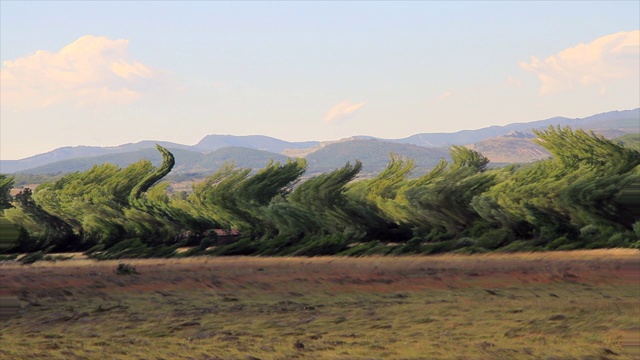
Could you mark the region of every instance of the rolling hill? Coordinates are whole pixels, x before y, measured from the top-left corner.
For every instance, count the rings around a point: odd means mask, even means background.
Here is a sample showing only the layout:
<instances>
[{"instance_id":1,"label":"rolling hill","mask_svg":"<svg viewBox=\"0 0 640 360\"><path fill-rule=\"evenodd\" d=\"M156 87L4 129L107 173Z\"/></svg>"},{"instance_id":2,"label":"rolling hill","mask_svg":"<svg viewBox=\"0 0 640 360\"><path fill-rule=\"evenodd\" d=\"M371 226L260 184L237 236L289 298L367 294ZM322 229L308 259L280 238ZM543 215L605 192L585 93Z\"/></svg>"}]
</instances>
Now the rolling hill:
<instances>
[{"instance_id":1,"label":"rolling hill","mask_svg":"<svg viewBox=\"0 0 640 360\"><path fill-rule=\"evenodd\" d=\"M254 168L262 167L271 159L281 161L291 157L305 157L309 163L309 172L328 171L344 165L348 161L359 159L365 163L364 173L375 173L385 166L391 152L413 158L417 166L416 172L424 171L435 164L439 159L448 157L445 148L451 145L463 145L472 147L486 155L494 162L530 162L549 156L541 148L531 142L532 129L542 129L551 126L567 126L595 131L609 138L640 132L640 108L632 110L614 111L579 119L559 117L525 123L516 123L503 126L493 126L476 130L466 130L453 133L423 133L400 139L386 139L363 136L321 143L317 141L291 142L260 135L246 136L220 135L207 135L195 145L184 145L175 143L149 140L112 147L102 147L84 146L59 148L46 153L19 160L0 160L0 173L10 173L23 172L33 174L79 171L107 161L123 167L144 157L159 163L160 158L154 148L156 143L174 152L177 162L174 172L187 172L210 173L226 160L234 160L238 166ZM509 134L523 134L519 138Z\"/></svg>"}]
</instances>

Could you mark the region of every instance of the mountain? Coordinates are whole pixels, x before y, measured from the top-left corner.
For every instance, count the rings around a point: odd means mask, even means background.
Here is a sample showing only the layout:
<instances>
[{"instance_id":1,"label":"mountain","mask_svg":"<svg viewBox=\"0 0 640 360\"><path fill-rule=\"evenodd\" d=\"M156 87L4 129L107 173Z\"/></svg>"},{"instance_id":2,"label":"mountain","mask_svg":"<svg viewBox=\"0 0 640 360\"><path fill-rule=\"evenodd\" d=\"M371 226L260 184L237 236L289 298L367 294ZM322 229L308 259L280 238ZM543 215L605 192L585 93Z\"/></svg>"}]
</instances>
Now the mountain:
<instances>
[{"instance_id":1,"label":"mountain","mask_svg":"<svg viewBox=\"0 0 640 360\"><path fill-rule=\"evenodd\" d=\"M522 163L533 162L547 158L552 155L541 146L533 142L535 135L531 132L511 131L505 135L496 137L488 138L475 143L465 145L466 147L478 151L490 159L491 163ZM626 139L627 146L634 146L633 139L638 136L638 133L632 133L617 129L607 128L590 129L595 133L610 139L619 139L623 144Z\"/></svg>"},{"instance_id":2,"label":"mountain","mask_svg":"<svg viewBox=\"0 0 640 360\"><path fill-rule=\"evenodd\" d=\"M513 137L505 135L503 136L486 139L471 145L467 145L468 148L478 151L488 158L493 163L523 163L532 162L550 157L550 155L544 148L534 143L530 137Z\"/></svg>"},{"instance_id":3,"label":"mountain","mask_svg":"<svg viewBox=\"0 0 640 360\"><path fill-rule=\"evenodd\" d=\"M417 176L425 173L432 168L442 159L449 160L448 148L443 147L435 148L428 148L410 144L401 144L372 139L353 139L342 141L329 144L305 156L309 168L308 173L321 173L328 172L343 166L348 162L352 163L356 160L362 161L363 169L360 175L362 177L372 176L384 170L388 164L391 153L415 160L416 167L412 175Z\"/></svg>"},{"instance_id":4,"label":"mountain","mask_svg":"<svg viewBox=\"0 0 640 360\"><path fill-rule=\"evenodd\" d=\"M304 157L315 163L318 168L333 169L357 158L363 160L367 171L379 168L378 164L388 162L388 152L412 154L420 168L417 157L428 156L421 153L422 149L408 148L391 148L388 143L418 146L425 148L438 148L453 145L474 146L495 162L527 162L546 157L526 136L532 136L532 129L542 129L552 126L567 126L595 131L609 138L614 138L629 133L640 133L640 107L639 109L607 112L580 119L558 117L526 123L516 123L503 126L493 126L476 130L465 130L453 133L423 133L400 139L386 139L363 136L327 142L310 141L302 142L289 142L261 135L244 136L222 135L207 135L195 145L185 145L168 142L158 142L149 140L112 147L100 147L84 146L59 148L46 153L19 160L0 160L0 173L14 173L29 169L28 173L45 172L57 173L69 170L76 171L107 161L119 164L127 164L145 157L159 160L159 156L154 148L155 142L173 151L178 150L187 151L180 155L176 154L179 168L181 158L193 160L193 164L185 166L185 171L196 169L203 170L210 167L205 160L207 154L230 147L236 150L227 150L239 157L234 159L239 165L246 160L248 164L257 164L249 159L255 155L255 159L271 158L282 159L289 157ZM366 140L377 141L378 146L364 145L372 143L356 143L345 145L355 140ZM266 152L265 157L258 156L254 153L240 152L240 148ZM216 153L210 161L210 165L219 164L215 157L223 155ZM439 149L433 155L438 159L449 155L440 156ZM329 159L321 159L322 156L334 156ZM520 134L515 139L513 134ZM366 158L372 164L367 164ZM346 156L349 151L353 153Z\"/></svg>"},{"instance_id":5,"label":"mountain","mask_svg":"<svg viewBox=\"0 0 640 360\"><path fill-rule=\"evenodd\" d=\"M234 147L228 147L209 153L204 153L176 148L169 148L175 158L176 162L171 174L191 173L206 174L212 174L216 171L227 161L233 161L237 167L257 169L264 167L270 160L286 162L288 157L282 155L259 150ZM20 173L29 174L47 174L66 173L86 170L97 164L110 163L121 167L125 167L143 159L150 160L156 167L162 163L162 155L154 148L143 148L135 151L91 157L69 159L25 170Z\"/></svg>"},{"instance_id":6,"label":"mountain","mask_svg":"<svg viewBox=\"0 0 640 360\"><path fill-rule=\"evenodd\" d=\"M390 143L377 140L364 140L353 139L330 144L307 156L308 168L306 175L312 176L331 171L343 166L348 162L352 163L360 159L363 163L362 177L371 176L383 170L387 165L391 153L413 159L416 165L414 175L421 175L427 171L444 158L449 159L447 148L427 148L414 145ZM226 162L234 162L237 167L248 168L255 170L261 169L271 161L285 162L291 157L266 151L237 147L225 147L209 153L202 153L188 150L169 148L175 157L176 163L169 176L182 178L189 177L203 178L214 173ZM147 148L129 152L90 157L69 159L22 171L21 174L49 174L66 173L86 170L97 164L110 163L121 167L125 167L135 162L145 159L150 160L157 167L162 161L162 157L156 149Z\"/></svg>"},{"instance_id":7,"label":"mountain","mask_svg":"<svg viewBox=\"0 0 640 360\"><path fill-rule=\"evenodd\" d=\"M493 126L476 130L465 130L453 133L423 133L400 139L378 139L386 141L430 147L473 144L488 138L502 136L514 131L532 133L531 129L544 129L550 126L569 126L575 129L580 128L586 130L605 130L614 130L608 137L618 137L625 133L635 133L640 132L640 108L632 110L613 111L582 118L574 118L556 117L548 119L524 123L515 123L503 126ZM372 138L363 135L361 138Z\"/></svg>"},{"instance_id":8,"label":"mountain","mask_svg":"<svg viewBox=\"0 0 640 360\"><path fill-rule=\"evenodd\" d=\"M111 147L96 147L90 146L62 147L46 153L19 160L0 160L0 173L13 173L29 169L51 169L43 166L70 159L96 157L138 151L144 149L155 149L155 143L169 149L178 149L199 152L211 152L226 147L246 148L267 151L273 153L281 153L288 149L297 149L308 148L318 145L319 141L295 142L289 142L265 136L208 135L195 145L191 146L169 142L148 140ZM66 167L68 163L63 163L59 164ZM103 159L95 159L97 163ZM86 163L91 161L81 160Z\"/></svg>"},{"instance_id":9,"label":"mountain","mask_svg":"<svg viewBox=\"0 0 640 360\"><path fill-rule=\"evenodd\" d=\"M192 150L198 150L197 147L162 141L156 141L146 140L135 143L124 144L114 147L78 146L74 147L62 147L46 153L40 154L20 160L0 160L0 173L13 173L28 169L40 167L69 159L99 157L141 150L142 149L155 149L155 144L158 144L166 148Z\"/></svg>"},{"instance_id":10,"label":"mountain","mask_svg":"<svg viewBox=\"0 0 640 360\"><path fill-rule=\"evenodd\" d=\"M270 137L259 135L244 136L224 135L208 135L195 145L195 147L211 151L230 146L235 147L241 147L262 150L277 153L281 153L287 149L301 149L313 147L319 143L318 141L294 142L289 142Z\"/></svg>"}]
</instances>

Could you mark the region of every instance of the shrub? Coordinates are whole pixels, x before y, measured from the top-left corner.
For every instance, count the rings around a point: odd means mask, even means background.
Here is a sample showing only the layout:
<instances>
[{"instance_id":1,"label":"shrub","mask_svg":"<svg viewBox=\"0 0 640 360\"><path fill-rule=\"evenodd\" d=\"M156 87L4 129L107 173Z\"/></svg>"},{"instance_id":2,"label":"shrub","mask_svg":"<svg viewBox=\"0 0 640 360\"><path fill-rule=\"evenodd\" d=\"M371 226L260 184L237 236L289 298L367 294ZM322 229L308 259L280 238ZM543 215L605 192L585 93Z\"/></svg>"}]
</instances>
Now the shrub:
<instances>
[{"instance_id":1,"label":"shrub","mask_svg":"<svg viewBox=\"0 0 640 360\"><path fill-rule=\"evenodd\" d=\"M18 260L21 264L26 265L35 263L37 261L43 260L44 256L44 252L40 251L36 251L38 252L31 253L23 257L19 260Z\"/></svg>"},{"instance_id":2,"label":"shrub","mask_svg":"<svg viewBox=\"0 0 640 360\"><path fill-rule=\"evenodd\" d=\"M502 228L500 229L496 229L485 232L477 241L477 246L484 248L488 250L494 250L507 245L515 240L515 236L511 230L507 228Z\"/></svg>"},{"instance_id":3,"label":"shrub","mask_svg":"<svg viewBox=\"0 0 640 360\"><path fill-rule=\"evenodd\" d=\"M117 275L124 275L139 274L136 269L132 265L123 263L120 263L116 269L116 271L115 271Z\"/></svg>"},{"instance_id":4,"label":"shrub","mask_svg":"<svg viewBox=\"0 0 640 360\"><path fill-rule=\"evenodd\" d=\"M214 245L217 241L217 237L206 237L201 239L199 244L197 248L200 251L204 251L208 248Z\"/></svg>"},{"instance_id":5,"label":"shrub","mask_svg":"<svg viewBox=\"0 0 640 360\"><path fill-rule=\"evenodd\" d=\"M415 237L402 245L396 246L390 254L396 255L409 254L414 254L421 253L425 251L425 247L422 245L425 240L421 237Z\"/></svg>"},{"instance_id":6,"label":"shrub","mask_svg":"<svg viewBox=\"0 0 640 360\"><path fill-rule=\"evenodd\" d=\"M293 253L293 255L300 256L313 256L334 255L348 248L349 241L344 234L333 234L328 236L322 236L314 237L300 245Z\"/></svg>"},{"instance_id":7,"label":"shrub","mask_svg":"<svg viewBox=\"0 0 640 360\"><path fill-rule=\"evenodd\" d=\"M512 242L507 245L497 249L497 251L506 253L513 252L530 252L542 250L533 243L534 242L529 241L517 240Z\"/></svg>"},{"instance_id":8,"label":"shrub","mask_svg":"<svg viewBox=\"0 0 640 360\"><path fill-rule=\"evenodd\" d=\"M385 255L389 253L393 248L377 240L375 240L353 246L339 253L338 255L347 256L358 256L381 255Z\"/></svg>"},{"instance_id":9,"label":"shrub","mask_svg":"<svg viewBox=\"0 0 640 360\"><path fill-rule=\"evenodd\" d=\"M255 253L258 249L254 241L248 238L244 238L235 242L218 248L212 251L212 254L219 255L234 256L247 255L251 255Z\"/></svg>"},{"instance_id":10,"label":"shrub","mask_svg":"<svg viewBox=\"0 0 640 360\"><path fill-rule=\"evenodd\" d=\"M50 262L63 261L68 260L73 258L73 256L55 255L46 255L41 259L44 261L52 261Z\"/></svg>"},{"instance_id":11,"label":"shrub","mask_svg":"<svg viewBox=\"0 0 640 360\"><path fill-rule=\"evenodd\" d=\"M15 260L18 256L20 254L9 254L3 255L5 254L0 254L0 261L8 261Z\"/></svg>"}]
</instances>

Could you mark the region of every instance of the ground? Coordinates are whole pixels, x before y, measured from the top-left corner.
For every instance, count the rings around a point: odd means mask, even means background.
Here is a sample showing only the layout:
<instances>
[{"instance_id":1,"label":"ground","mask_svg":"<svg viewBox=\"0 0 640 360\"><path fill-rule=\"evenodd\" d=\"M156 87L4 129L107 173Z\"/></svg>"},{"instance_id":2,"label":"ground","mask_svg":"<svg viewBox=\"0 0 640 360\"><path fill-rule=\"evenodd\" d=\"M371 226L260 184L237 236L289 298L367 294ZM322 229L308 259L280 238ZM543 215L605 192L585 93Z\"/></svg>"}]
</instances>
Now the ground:
<instances>
[{"instance_id":1,"label":"ground","mask_svg":"<svg viewBox=\"0 0 640 360\"><path fill-rule=\"evenodd\" d=\"M640 250L598 250L550 253L349 258L339 257L302 258L212 257L160 260L129 260L97 262L86 260L40 262L29 266L7 263L0 265L0 294L8 305L15 298L21 309L0 324L0 358L16 359L430 359L639 359L640 334ZM115 272L121 262L132 266L137 273L119 275Z\"/></svg>"}]
</instances>

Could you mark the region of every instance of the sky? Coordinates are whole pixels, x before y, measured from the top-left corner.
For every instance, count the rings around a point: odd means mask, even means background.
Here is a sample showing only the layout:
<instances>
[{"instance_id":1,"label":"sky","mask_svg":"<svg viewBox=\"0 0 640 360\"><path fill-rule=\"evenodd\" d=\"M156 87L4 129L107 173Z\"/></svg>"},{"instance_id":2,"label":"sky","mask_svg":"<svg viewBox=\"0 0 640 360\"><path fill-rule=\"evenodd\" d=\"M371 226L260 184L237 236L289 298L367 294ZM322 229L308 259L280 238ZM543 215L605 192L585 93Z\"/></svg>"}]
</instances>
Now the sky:
<instances>
[{"instance_id":1,"label":"sky","mask_svg":"<svg viewBox=\"0 0 640 360\"><path fill-rule=\"evenodd\" d=\"M65 146L113 146L145 140L171 141L192 146L208 134L265 135L289 141L323 141L363 135L394 139L419 133L450 132L545 119L556 116L575 118L616 110L640 108L640 1L519 1L302 2L271 2L165 1L110 2L0 1L0 9L0 160L20 159Z\"/></svg>"}]
</instances>

